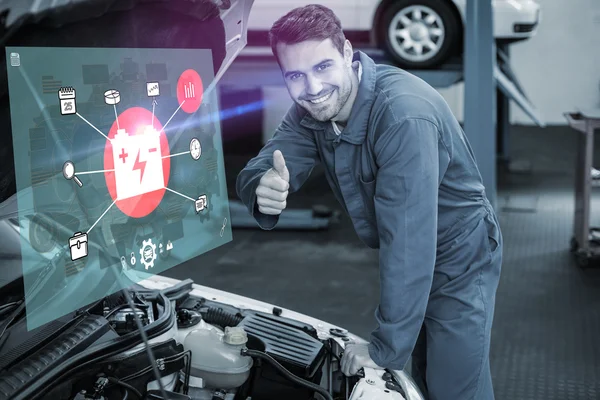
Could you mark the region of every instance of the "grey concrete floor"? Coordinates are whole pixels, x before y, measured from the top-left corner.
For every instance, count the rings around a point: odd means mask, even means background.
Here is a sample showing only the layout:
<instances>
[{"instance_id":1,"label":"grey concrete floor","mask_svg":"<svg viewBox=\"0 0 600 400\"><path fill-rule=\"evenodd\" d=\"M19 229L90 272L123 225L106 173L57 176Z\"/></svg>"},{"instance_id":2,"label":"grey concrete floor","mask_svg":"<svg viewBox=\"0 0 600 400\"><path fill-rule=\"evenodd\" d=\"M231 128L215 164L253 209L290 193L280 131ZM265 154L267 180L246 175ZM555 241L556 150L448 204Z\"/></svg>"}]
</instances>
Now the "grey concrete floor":
<instances>
[{"instance_id":1,"label":"grey concrete floor","mask_svg":"<svg viewBox=\"0 0 600 400\"><path fill-rule=\"evenodd\" d=\"M505 239L504 265L497 300L491 357L497 399L585 399L600 398L600 347L596 344L600 333L600 273L596 270L581 271L576 267L568 250L572 226L573 200L573 168L575 160L575 132L566 127L533 128L513 126L509 154L514 161L527 160L531 166L529 171L513 173L499 167L497 210ZM232 242L170 270L164 274L181 279L190 278L199 283L268 302L338 324L367 339L374 326L373 312L378 303L378 252L365 247L358 239L348 218L343 215L339 223L322 232L293 232L246 230L235 230ZM339 208L324 180L317 171L301 191L290 198L289 207L302 207L317 203ZM235 175L251 156L226 156L232 197Z\"/></svg>"}]
</instances>

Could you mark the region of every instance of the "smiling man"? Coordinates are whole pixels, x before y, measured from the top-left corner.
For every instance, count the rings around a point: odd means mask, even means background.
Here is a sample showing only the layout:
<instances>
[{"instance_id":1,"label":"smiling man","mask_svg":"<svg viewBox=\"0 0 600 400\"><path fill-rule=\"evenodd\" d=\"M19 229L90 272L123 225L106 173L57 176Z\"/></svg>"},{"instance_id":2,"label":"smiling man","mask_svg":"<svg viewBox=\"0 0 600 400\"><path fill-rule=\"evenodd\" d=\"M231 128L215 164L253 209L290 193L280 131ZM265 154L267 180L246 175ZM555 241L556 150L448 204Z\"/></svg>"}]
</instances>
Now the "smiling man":
<instances>
[{"instance_id":1,"label":"smiling man","mask_svg":"<svg viewBox=\"0 0 600 400\"><path fill-rule=\"evenodd\" d=\"M295 9L278 20L270 31L271 45L290 95L294 102L272 138L238 175L237 186L238 195L263 229L273 229L285 207L288 194L297 191L307 179L316 163L323 163L328 181L336 197L351 219L358 235L367 246L379 249L380 286L381 294L375 317L377 324L368 345L349 345L341 361L344 374L354 375L363 367L403 370L412 353L412 373L430 399L461 400L489 400L494 398L489 362L490 339L496 292L502 263L502 237L496 215L487 198L472 150L462 129L442 97L428 84L407 72L392 66L378 65L361 51L353 52L350 42L345 39L339 19L327 8L316 4Z\"/></svg>"}]
</instances>

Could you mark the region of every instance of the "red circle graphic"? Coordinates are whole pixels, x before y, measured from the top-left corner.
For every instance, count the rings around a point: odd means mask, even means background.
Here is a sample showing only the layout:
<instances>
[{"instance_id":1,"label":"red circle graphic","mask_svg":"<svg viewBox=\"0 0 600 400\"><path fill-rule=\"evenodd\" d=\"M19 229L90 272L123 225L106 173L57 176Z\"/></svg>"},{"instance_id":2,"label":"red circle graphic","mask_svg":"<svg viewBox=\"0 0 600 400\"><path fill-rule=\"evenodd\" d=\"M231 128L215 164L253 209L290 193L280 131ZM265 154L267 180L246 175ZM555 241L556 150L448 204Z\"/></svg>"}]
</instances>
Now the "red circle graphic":
<instances>
[{"instance_id":1,"label":"red circle graphic","mask_svg":"<svg viewBox=\"0 0 600 400\"><path fill-rule=\"evenodd\" d=\"M165 193L169 180L170 171L169 144L161 123L149 110L141 107L132 107L120 114L109 131L104 153L104 172L106 184L111 197L116 203L117 207L125 214L134 218L140 218L148 215L155 210L160 203ZM152 126L157 133L151 134Z\"/></svg>"},{"instance_id":2,"label":"red circle graphic","mask_svg":"<svg viewBox=\"0 0 600 400\"><path fill-rule=\"evenodd\" d=\"M202 81L198 73L192 69L187 69L179 77L177 85L177 98L182 110L187 113L193 113L198 110L201 104L203 95L203 86Z\"/></svg>"}]
</instances>

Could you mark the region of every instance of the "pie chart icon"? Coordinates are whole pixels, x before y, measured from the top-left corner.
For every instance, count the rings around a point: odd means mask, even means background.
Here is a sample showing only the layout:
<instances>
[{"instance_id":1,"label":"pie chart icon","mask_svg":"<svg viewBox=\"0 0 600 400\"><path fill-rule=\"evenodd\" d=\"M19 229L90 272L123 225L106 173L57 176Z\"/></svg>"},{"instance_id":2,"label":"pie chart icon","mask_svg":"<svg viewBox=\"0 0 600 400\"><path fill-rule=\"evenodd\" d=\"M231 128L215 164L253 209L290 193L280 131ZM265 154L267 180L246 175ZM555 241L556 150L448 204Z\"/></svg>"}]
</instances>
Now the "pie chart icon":
<instances>
[{"instance_id":1,"label":"pie chart icon","mask_svg":"<svg viewBox=\"0 0 600 400\"><path fill-rule=\"evenodd\" d=\"M111 89L104 92L104 99L106 104L111 105L115 105L119 103L120 101L120 95L119 91L114 89Z\"/></svg>"}]
</instances>

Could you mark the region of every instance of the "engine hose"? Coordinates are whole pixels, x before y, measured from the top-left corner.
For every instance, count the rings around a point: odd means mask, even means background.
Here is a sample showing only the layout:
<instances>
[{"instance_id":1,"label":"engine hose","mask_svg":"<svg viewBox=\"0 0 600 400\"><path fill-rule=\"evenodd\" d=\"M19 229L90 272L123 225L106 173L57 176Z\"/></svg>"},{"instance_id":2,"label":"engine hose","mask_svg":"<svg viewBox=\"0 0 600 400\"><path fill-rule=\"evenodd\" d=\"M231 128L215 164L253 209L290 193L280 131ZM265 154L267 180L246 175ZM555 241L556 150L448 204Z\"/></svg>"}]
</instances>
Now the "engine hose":
<instances>
[{"instance_id":1,"label":"engine hose","mask_svg":"<svg viewBox=\"0 0 600 400\"><path fill-rule=\"evenodd\" d=\"M329 400L333 400L333 398L329 392L320 386L313 383L305 380L296 376L289 371L278 362L274 358L267 354L263 352L245 348L241 350L241 355L248 356L255 358L259 358L268 361L272 365L283 375L291 381L299 385L303 386L321 394L325 399Z\"/></svg>"},{"instance_id":2,"label":"engine hose","mask_svg":"<svg viewBox=\"0 0 600 400\"><path fill-rule=\"evenodd\" d=\"M143 398L142 394L136 388L129 384L118 379L112 377L108 377L109 382L120 386L124 388L131 393L135 394L139 400L142 400Z\"/></svg>"},{"instance_id":3,"label":"engine hose","mask_svg":"<svg viewBox=\"0 0 600 400\"><path fill-rule=\"evenodd\" d=\"M205 321L210 324L215 324L224 327L235 327L243 320L243 316L236 315L219 308L209 308L205 311L201 311L202 316Z\"/></svg>"}]
</instances>

